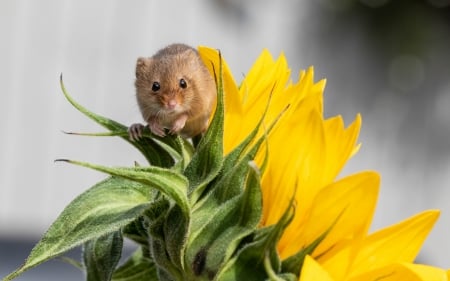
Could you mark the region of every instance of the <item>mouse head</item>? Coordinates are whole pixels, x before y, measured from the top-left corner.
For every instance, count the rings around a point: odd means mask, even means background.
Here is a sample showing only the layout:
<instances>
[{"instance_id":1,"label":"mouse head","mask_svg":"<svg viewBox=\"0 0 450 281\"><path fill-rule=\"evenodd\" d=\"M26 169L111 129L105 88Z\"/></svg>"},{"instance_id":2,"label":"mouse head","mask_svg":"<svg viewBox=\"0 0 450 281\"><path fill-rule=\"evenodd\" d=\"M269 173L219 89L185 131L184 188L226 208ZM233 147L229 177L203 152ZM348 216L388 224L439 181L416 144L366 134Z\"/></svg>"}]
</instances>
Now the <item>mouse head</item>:
<instances>
[{"instance_id":1,"label":"mouse head","mask_svg":"<svg viewBox=\"0 0 450 281\"><path fill-rule=\"evenodd\" d=\"M155 112L168 115L184 113L189 111L193 102L195 102L195 96L198 82L195 75L199 67L199 63L195 52L189 49L184 52L175 54L158 55L150 58L138 58L136 66L136 86L138 103L145 118L150 115L156 115Z\"/></svg>"}]
</instances>

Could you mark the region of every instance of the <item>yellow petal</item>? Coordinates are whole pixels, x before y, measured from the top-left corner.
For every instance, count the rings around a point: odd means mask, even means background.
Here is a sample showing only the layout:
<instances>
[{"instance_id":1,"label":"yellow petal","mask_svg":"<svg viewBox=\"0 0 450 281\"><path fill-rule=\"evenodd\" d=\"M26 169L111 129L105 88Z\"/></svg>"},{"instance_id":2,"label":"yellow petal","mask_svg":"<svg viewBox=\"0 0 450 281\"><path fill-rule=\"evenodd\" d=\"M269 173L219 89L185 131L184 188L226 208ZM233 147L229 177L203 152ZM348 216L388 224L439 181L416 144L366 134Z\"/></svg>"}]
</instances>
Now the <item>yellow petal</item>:
<instances>
[{"instance_id":1,"label":"yellow petal","mask_svg":"<svg viewBox=\"0 0 450 281\"><path fill-rule=\"evenodd\" d=\"M268 140L269 146L269 162L267 168L262 177L263 201L263 224L268 225L276 223L279 219L282 213L286 210L288 202L292 199L296 190L297 205L299 209L307 208L303 202L310 202L316 193L315 182L320 177L321 171L321 167L324 151L321 149L324 143L323 126L320 115L316 112L311 112L308 114L300 117L298 121L288 126L284 122L272 132ZM298 209L296 213L302 213Z\"/></svg>"},{"instance_id":2,"label":"yellow petal","mask_svg":"<svg viewBox=\"0 0 450 281\"><path fill-rule=\"evenodd\" d=\"M286 258L314 241L336 223L313 253L322 266L310 257L306 257L300 280L332 280L348 280L353 277L357 280L379 280L384 276L390 280L440 280L450 273L434 268L409 264L415 258L425 238L439 215L439 211L428 211L368 236L367 231L373 214L378 192L379 178L376 173L368 172L358 174L333 182L347 160L359 150L357 139L361 125L361 118L358 114L352 124L346 128L340 116L323 120L323 94L325 79L315 84L313 67L300 72L298 83L289 82L290 70L283 54L275 61L268 51L264 50L240 86L238 87L225 61L223 61L223 76L225 100L224 141L225 155L239 144L253 130L267 108L267 110L259 136L265 133L265 129L283 112L274 129L269 133L267 143L258 153L255 160L259 165L268 151L267 167L262 176L263 202L263 213L262 226L276 223L288 206L291 199L295 198L296 212L293 220L284 233L278 245L281 257ZM199 46L199 52L208 69L217 76L219 67L219 56L216 50Z\"/></svg>"},{"instance_id":3,"label":"yellow petal","mask_svg":"<svg viewBox=\"0 0 450 281\"><path fill-rule=\"evenodd\" d=\"M242 113L241 98L239 94L239 91L236 86L236 83L230 70L225 60L222 58L222 71L225 96L227 107L227 112L236 112L240 114ZM218 50L206 47L200 46L198 48L199 54L205 64L212 75L218 77L219 73L220 62L219 61Z\"/></svg>"},{"instance_id":4,"label":"yellow petal","mask_svg":"<svg viewBox=\"0 0 450 281\"><path fill-rule=\"evenodd\" d=\"M431 230L439 215L439 211L435 210L429 210L416 215L408 219L374 233L367 237L363 243L353 265L353 270L352 275L356 275L360 273L381 267L394 262L412 262L418 254L423 243L426 237Z\"/></svg>"},{"instance_id":5,"label":"yellow petal","mask_svg":"<svg viewBox=\"0 0 450 281\"><path fill-rule=\"evenodd\" d=\"M323 93L325 85L325 80L322 80L316 83L314 81L314 67L310 67L305 71L301 71L298 83L294 84L290 89L291 92L294 93L292 99L293 97L291 104L292 110L291 114L295 116L298 110L304 110L303 100L308 99L313 99L315 105L313 109L317 110L323 116Z\"/></svg>"},{"instance_id":6,"label":"yellow petal","mask_svg":"<svg viewBox=\"0 0 450 281\"><path fill-rule=\"evenodd\" d=\"M359 135L361 124L361 116L358 114L352 124L346 128L344 128L344 123L341 116L338 116L325 120L325 134L326 138L327 160L324 164L324 183L331 182L336 177L350 157L355 153L355 147L357 151L356 142Z\"/></svg>"},{"instance_id":7,"label":"yellow petal","mask_svg":"<svg viewBox=\"0 0 450 281\"><path fill-rule=\"evenodd\" d=\"M372 219L377 200L379 189L379 175L374 172L363 172L342 179L320 190L312 203L308 212L302 220L292 221L292 227L287 229L285 234L279 244L282 256L286 257L296 253L300 249L306 247L312 243L320 236L331 228L331 230L313 253L314 257L320 256L319 262L325 260L334 254L333 248L342 241L346 241L350 239L356 239L366 235ZM299 243L293 244L288 241L299 241Z\"/></svg>"},{"instance_id":8,"label":"yellow petal","mask_svg":"<svg viewBox=\"0 0 450 281\"><path fill-rule=\"evenodd\" d=\"M398 262L412 262L418 253L423 242L437 219L440 211L430 210L421 213L399 223L383 229L368 236L364 240L358 239L344 241L339 245L331 250L333 255L326 255L326 259L320 261L322 265L336 280L343 280L347 277L352 277Z\"/></svg>"},{"instance_id":9,"label":"yellow petal","mask_svg":"<svg viewBox=\"0 0 450 281\"><path fill-rule=\"evenodd\" d=\"M321 267L319 263L317 263L314 259L309 256L306 256L302 267L300 276L299 281L333 281L333 280L329 274Z\"/></svg>"},{"instance_id":10,"label":"yellow petal","mask_svg":"<svg viewBox=\"0 0 450 281\"><path fill-rule=\"evenodd\" d=\"M355 239L353 240L343 241L334 247L333 248L333 255L331 259L329 256L325 260L320 262L323 268L336 280L347 280L348 273L351 272L354 259L358 252L361 243L361 239Z\"/></svg>"},{"instance_id":11,"label":"yellow petal","mask_svg":"<svg viewBox=\"0 0 450 281\"><path fill-rule=\"evenodd\" d=\"M380 178L377 173L366 171L342 179L326 187L319 192L312 205L312 209L310 221L311 225L304 228L309 232L314 229L318 232L307 239L311 239L326 230L325 226L330 225L338 218L336 224L315 251L315 255L320 255L322 260L325 260L328 256L332 256L334 252L332 248L343 241L345 242L352 239L359 239L366 235L371 223L377 202L379 190ZM313 225L314 222L317 226L317 221L321 222L323 226L319 227Z\"/></svg>"},{"instance_id":12,"label":"yellow petal","mask_svg":"<svg viewBox=\"0 0 450 281\"><path fill-rule=\"evenodd\" d=\"M240 88L240 94L243 99L243 116L234 124L238 127L234 130L240 132L238 139L243 140L255 127L265 112L264 126L260 131L258 137L262 136L265 132L265 128L273 123L278 117L288 106L292 97L286 85L289 78L290 71L287 65L287 60L281 55L275 62L267 50L264 50L252 68L249 74L245 78Z\"/></svg>"},{"instance_id":13,"label":"yellow petal","mask_svg":"<svg viewBox=\"0 0 450 281\"><path fill-rule=\"evenodd\" d=\"M430 266L417 264L407 263L393 263L385 266L359 275L355 277L350 279L349 281L363 281L372 280L395 281L405 281L403 280L412 281L448 281L447 275L445 270L438 268Z\"/></svg>"},{"instance_id":14,"label":"yellow petal","mask_svg":"<svg viewBox=\"0 0 450 281\"><path fill-rule=\"evenodd\" d=\"M274 62L270 54L267 50L264 50L253 66L251 70L245 78L240 88L241 93L245 106L245 112L252 113L255 107L264 109L267 106L268 98L273 92L279 92L280 94L272 98L283 98L279 97L281 93L285 88L290 75L290 71L287 64L286 58L282 55ZM262 112L254 114L260 116ZM284 97L285 103L286 103L286 98L290 97Z\"/></svg>"},{"instance_id":15,"label":"yellow petal","mask_svg":"<svg viewBox=\"0 0 450 281\"><path fill-rule=\"evenodd\" d=\"M417 276L421 279L418 280L429 280L438 281L443 280L441 281L446 281L448 280L446 271L440 268L435 267L427 265L419 264L407 263L403 263L403 267L407 268Z\"/></svg>"}]
</instances>

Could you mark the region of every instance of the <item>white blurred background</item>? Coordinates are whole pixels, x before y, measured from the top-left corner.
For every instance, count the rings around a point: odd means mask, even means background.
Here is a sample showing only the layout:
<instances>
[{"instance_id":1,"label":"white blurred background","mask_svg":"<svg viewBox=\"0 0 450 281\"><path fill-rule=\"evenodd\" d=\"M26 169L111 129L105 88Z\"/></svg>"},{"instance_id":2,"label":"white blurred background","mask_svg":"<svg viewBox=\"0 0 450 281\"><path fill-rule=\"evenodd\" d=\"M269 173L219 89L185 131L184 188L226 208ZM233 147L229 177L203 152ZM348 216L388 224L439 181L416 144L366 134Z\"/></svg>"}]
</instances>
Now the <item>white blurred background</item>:
<instances>
[{"instance_id":1,"label":"white blurred background","mask_svg":"<svg viewBox=\"0 0 450 281\"><path fill-rule=\"evenodd\" d=\"M238 82L243 77L264 47L276 57L284 51L295 79L299 70L314 64L316 81L326 77L325 106L327 116L342 114L348 125L359 111L364 116L360 140L363 145L360 152L348 164L342 175L366 169L378 170L382 176L382 186L372 230L395 223L425 209L442 209L441 217L424 246L418 261L446 268L450 267L450 108L450 0L418 0L400 1L378 0L324 0L316 1L222 0L162 1L140 0L129 1L107 0L96 1L78 0L0 0L0 277L18 267L50 224L73 198L105 176L83 168L52 162L58 158L68 158L115 166L132 164L134 160L143 161L139 154L124 142L115 138L93 138L63 135L62 131L98 132L104 130L79 113L66 102L59 88L59 74L63 72L66 88L75 99L90 109L125 124L142 120L135 101L133 84L135 60L139 56L149 56L168 43L183 42L194 46L205 45L221 49ZM80 280L82 275L68 265L52 262L25 274L16 280L66 280Z\"/></svg>"}]
</instances>

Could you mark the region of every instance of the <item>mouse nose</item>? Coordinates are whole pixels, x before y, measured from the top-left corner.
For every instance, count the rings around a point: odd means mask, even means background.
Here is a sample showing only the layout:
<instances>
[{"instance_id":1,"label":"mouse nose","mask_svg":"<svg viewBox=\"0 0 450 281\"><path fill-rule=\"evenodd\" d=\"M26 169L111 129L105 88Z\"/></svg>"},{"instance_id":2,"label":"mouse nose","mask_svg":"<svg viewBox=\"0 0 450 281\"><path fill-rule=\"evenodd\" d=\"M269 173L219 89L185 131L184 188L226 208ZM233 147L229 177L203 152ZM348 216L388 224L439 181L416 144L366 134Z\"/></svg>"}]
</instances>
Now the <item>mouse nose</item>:
<instances>
[{"instance_id":1,"label":"mouse nose","mask_svg":"<svg viewBox=\"0 0 450 281\"><path fill-rule=\"evenodd\" d=\"M177 105L178 104L176 100L174 99L170 99L168 102L168 108L171 109L175 109L175 108Z\"/></svg>"}]
</instances>

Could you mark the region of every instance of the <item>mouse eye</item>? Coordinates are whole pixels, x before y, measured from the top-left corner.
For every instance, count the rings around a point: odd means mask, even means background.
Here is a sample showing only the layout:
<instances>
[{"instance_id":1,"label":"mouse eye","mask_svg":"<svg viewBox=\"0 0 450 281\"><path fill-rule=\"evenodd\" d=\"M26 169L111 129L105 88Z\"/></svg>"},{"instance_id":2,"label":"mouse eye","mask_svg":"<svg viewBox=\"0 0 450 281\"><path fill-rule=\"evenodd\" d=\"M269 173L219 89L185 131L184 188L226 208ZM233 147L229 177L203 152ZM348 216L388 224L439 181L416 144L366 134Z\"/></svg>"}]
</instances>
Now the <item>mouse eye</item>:
<instances>
[{"instance_id":1,"label":"mouse eye","mask_svg":"<svg viewBox=\"0 0 450 281\"><path fill-rule=\"evenodd\" d=\"M180 79L179 84L181 88L185 89L187 87L187 83L184 79Z\"/></svg>"},{"instance_id":2,"label":"mouse eye","mask_svg":"<svg viewBox=\"0 0 450 281\"><path fill-rule=\"evenodd\" d=\"M153 82L152 87L152 91L154 92L158 92L156 91L160 90L160 86L159 82Z\"/></svg>"}]
</instances>

